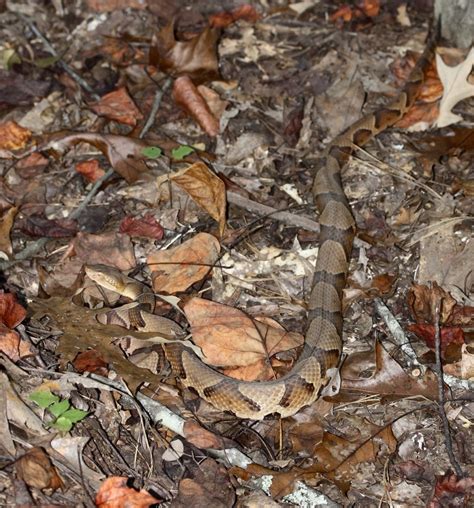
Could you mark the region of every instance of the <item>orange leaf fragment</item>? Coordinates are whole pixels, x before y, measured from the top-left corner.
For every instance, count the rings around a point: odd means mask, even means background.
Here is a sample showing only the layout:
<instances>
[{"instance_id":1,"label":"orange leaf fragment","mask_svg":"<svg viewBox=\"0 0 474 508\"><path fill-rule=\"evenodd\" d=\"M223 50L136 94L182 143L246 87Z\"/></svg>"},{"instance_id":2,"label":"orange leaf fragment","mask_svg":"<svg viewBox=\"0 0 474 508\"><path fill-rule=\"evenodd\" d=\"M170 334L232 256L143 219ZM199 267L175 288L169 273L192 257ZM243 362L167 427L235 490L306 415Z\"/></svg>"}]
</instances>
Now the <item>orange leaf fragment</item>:
<instances>
[{"instance_id":1,"label":"orange leaf fragment","mask_svg":"<svg viewBox=\"0 0 474 508\"><path fill-rule=\"evenodd\" d=\"M94 182L101 178L106 172L101 168L98 159L92 159L92 160L80 162L76 164L75 168L77 172L84 176L89 182Z\"/></svg>"},{"instance_id":2,"label":"orange leaf fragment","mask_svg":"<svg viewBox=\"0 0 474 508\"><path fill-rule=\"evenodd\" d=\"M219 241L212 235L205 233L200 233L179 246L171 249L151 253L147 258L147 262L152 272L153 289L157 292L163 292L171 294L186 290L193 284L205 278L212 270L218 258L220 249Z\"/></svg>"},{"instance_id":3,"label":"orange leaf fragment","mask_svg":"<svg viewBox=\"0 0 474 508\"><path fill-rule=\"evenodd\" d=\"M225 229L226 219L226 194L224 182L202 162L197 162L184 170L177 173L170 178L192 197L194 201L206 211L219 225L219 231L222 237Z\"/></svg>"},{"instance_id":4,"label":"orange leaf fragment","mask_svg":"<svg viewBox=\"0 0 474 508\"><path fill-rule=\"evenodd\" d=\"M22 127L13 121L8 121L4 123L0 123L0 149L9 150L18 150L24 148L30 139L31 137L31 132L27 129Z\"/></svg>"},{"instance_id":5,"label":"orange leaf fragment","mask_svg":"<svg viewBox=\"0 0 474 508\"><path fill-rule=\"evenodd\" d=\"M132 237L136 237L151 238L155 240L161 240L164 235L164 229L154 217L152 214L146 214L143 218L137 217L125 217L122 221L119 229L121 233L124 233Z\"/></svg>"},{"instance_id":6,"label":"orange leaf fragment","mask_svg":"<svg viewBox=\"0 0 474 508\"><path fill-rule=\"evenodd\" d=\"M190 116L194 118L204 131L210 136L214 137L219 134L219 122L210 109L203 97L199 92L189 76L181 76L175 80L173 87L173 95L174 99Z\"/></svg>"},{"instance_id":7,"label":"orange leaf fragment","mask_svg":"<svg viewBox=\"0 0 474 508\"><path fill-rule=\"evenodd\" d=\"M251 4L245 4L238 7L231 11L224 11L220 13L215 14L209 17L209 23L211 27L225 28L234 22L241 19L246 21L250 23L254 23L260 19L260 16L256 10Z\"/></svg>"},{"instance_id":8,"label":"orange leaf fragment","mask_svg":"<svg viewBox=\"0 0 474 508\"><path fill-rule=\"evenodd\" d=\"M9 328L14 328L22 322L26 316L26 311L23 306L18 303L14 294L10 293L0 293L0 322L7 326Z\"/></svg>"},{"instance_id":9,"label":"orange leaf fragment","mask_svg":"<svg viewBox=\"0 0 474 508\"><path fill-rule=\"evenodd\" d=\"M97 114L120 123L134 127L143 116L130 96L125 86L118 89L105 95L96 103L91 105L90 108Z\"/></svg>"},{"instance_id":10,"label":"orange leaf fragment","mask_svg":"<svg viewBox=\"0 0 474 508\"><path fill-rule=\"evenodd\" d=\"M108 477L102 484L96 495L95 501L97 508L148 508L152 505L158 504L159 500L143 489L139 491L128 486L128 478L124 477Z\"/></svg>"}]
</instances>

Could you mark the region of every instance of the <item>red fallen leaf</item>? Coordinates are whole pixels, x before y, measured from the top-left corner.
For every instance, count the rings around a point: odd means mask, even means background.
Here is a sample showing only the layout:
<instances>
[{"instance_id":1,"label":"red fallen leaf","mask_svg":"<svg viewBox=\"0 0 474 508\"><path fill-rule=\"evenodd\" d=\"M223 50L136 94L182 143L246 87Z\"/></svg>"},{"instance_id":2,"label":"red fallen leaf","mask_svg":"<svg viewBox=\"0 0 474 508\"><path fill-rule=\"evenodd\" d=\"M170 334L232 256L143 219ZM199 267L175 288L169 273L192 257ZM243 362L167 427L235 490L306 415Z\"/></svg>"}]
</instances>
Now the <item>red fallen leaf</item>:
<instances>
[{"instance_id":1,"label":"red fallen leaf","mask_svg":"<svg viewBox=\"0 0 474 508\"><path fill-rule=\"evenodd\" d=\"M440 334L441 350L443 354L449 344L464 344L465 342L463 330L459 327L445 327L441 327ZM408 326L409 331L413 332L420 338L424 340L429 348L434 349L435 347L435 329L434 325L428 324L412 324Z\"/></svg>"},{"instance_id":2,"label":"red fallen leaf","mask_svg":"<svg viewBox=\"0 0 474 508\"><path fill-rule=\"evenodd\" d=\"M101 178L105 174L104 169L100 168L99 161L96 159L86 161L82 162L76 164L75 168L77 172L84 176L89 182L94 182Z\"/></svg>"},{"instance_id":3,"label":"red fallen leaf","mask_svg":"<svg viewBox=\"0 0 474 508\"><path fill-rule=\"evenodd\" d=\"M17 303L15 295L11 293L0 293L0 322L7 326L9 328L14 328L22 322L26 316L26 310L18 303Z\"/></svg>"},{"instance_id":4,"label":"red fallen leaf","mask_svg":"<svg viewBox=\"0 0 474 508\"><path fill-rule=\"evenodd\" d=\"M189 76L183 76L176 79L173 86L173 96L175 100L188 114L194 118L205 132L210 136L214 137L219 134L219 123L210 110L207 104L192 81Z\"/></svg>"},{"instance_id":5,"label":"red fallen leaf","mask_svg":"<svg viewBox=\"0 0 474 508\"><path fill-rule=\"evenodd\" d=\"M224 28L236 21L242 19L250 23L255 23L260 17L260 16L253 6L249 4L245 4L231 11L224 11L220 13L215 14L209 17L209 26L219 28Z\"/></svg>"},{"instance_id":6,"label":"red fallen leaf","mask_svg":"<svg viewBox=\"0 0 474 508\"><path fill-rule=\"evenodd\" d=\"M159 504L159 500L143 489L139 491L133 488L127 487L128 478L124 477L109 477L103 482L96 495L95 501L97 508L148 508L152 505Z\"/></svg>"},{"instance_id":7,"label":"red fallen leaf","mask_svg":"<svg viewBox=\"0 0 474 508\"><path fill-rule=\"evenodd\" d=\"M353 16L353 11L349 5L343 5L335 12L329 17L330 21L335 22L340 19L344 22L350 22Z\"/></svg>"},{"instance_id":8,"label":"red fallen leaf","mask_svg":"<svg viewBox=\"0 0 474 508\"><path fill-rule=\"evenodd\" d=\"M22 127L13 121L9 121L0 124L0 149L5 150L18 150L24 148L30 139L31 137L31 133L29 130Z\"/></svg>"},{"instance_id":9,"label":"red fallen leaf","mask_svg":"<svg viewBox=\"0 0 474 508\"><path fill-rule=\"evenodd\" d=\"M452 472L448 471L445 475L437 477L437 482L434 491L434 495L427 505L428 508L439 508L451 506L470 506L474 498L474 476L457 479L459 478Z\"/></svg>"},{"instance_id":10,"label":"red fallen leaf","mask_svg":"<svg viewBox=\"0 0 474 508\"><path fill-rule=\"evenodd\" d=\"M188 75L197 83L202 83L220 78L218 67L217 42L220 34L220 29L208 27L198 35L188 40L176 40L174 23L172 21L153 37L149 55L149 62L164 72L174 77Z\"/></svg>"},{"instance_id":11,"label":"red fallen leaf","mask_svg":"<svg viewBox=\"0 0 474 508\"><path fill-rule=\"evenodd\" d=\"M161 240L164 235L164 229L154 217L152 214L146 214L143 218L129 217L125 217L121 222L119 231L133 237L140 237L151 238L155 240Z\"/></svg>"},{"instance_id":12,"label":"red fallen leaf","mask_svg":"<svg viewBox=\"0 0 474 508\"><path fill-rule=\"evenodd\" d=\"M89 106L93 111L100 116L103 116L107 118L132 127L136 126L138 120L142 119L143 116L129 95L127 90L124 86L118 89L105 95L96 103Z\"/></svg>"},{"instance_id":13,"label":"red fallen leaf","mask_svg":"<svg viewBox=\"0 0 474 508\"><path fill-rule=\"evenodd\" d=\"M78 354L74 360L73 363L74 368L80 373L87 372L94 373L102 375L106 375L108 370L108 364L104 361L100 355L96 350L92 349L92 350L85 351Z\"/></svg>"},{"instance_id":14,"label":"red fallen leaf","mask_svg":"<svg viewBox=\"0 0 474 508\"><path fill-rule=\"evenodd\" d=\"M49 457L43 449L37 447L30 450L21 457L15 461L15 467L18 475L28 486L40 489L51 489L56 490L63 487L63 483Z\"/></svg>"},{"instance_id":15,"label":"red fallen leaf","mask_svg":"<svg viewBox=\"0 0 474 508\"><path fill-rule=\"evenodd\" d=\"M58 238L71 237L75 235L77 231L77 224L75 221L67 219L54 219L50 220L38 215L32 215L24 219L20 226L21 230L25 233L31 236L42 237Z\"/></svg>"}]
</instances>

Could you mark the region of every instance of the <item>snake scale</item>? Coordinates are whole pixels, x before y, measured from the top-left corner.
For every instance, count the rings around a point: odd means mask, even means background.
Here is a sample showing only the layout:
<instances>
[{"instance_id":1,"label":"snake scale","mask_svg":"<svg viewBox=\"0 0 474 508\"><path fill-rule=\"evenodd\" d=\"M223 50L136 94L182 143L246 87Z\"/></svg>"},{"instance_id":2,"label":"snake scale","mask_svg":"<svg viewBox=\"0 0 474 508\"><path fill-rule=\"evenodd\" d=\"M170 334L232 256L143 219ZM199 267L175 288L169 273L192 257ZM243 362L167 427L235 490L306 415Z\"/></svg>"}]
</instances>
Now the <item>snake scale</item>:
<instances>
[{"instance_id":1,"label":"snake scale","mask_svg":"<svg viewBox=\"0 0 474 508\"><path fill-rule=\"evenodd\" d=\"M163 346L174 373L185 386L193 388L204 399L219 409L230 411L239 417L249 419L261 419L270 414L277 413L284 417L292 415L305 406L315 401L339 365L342 351L342 291L345 286L355 229L355 223L341 183L341 171L356 148L362 146L379 133L396 123L414 103L424 79L424 70L429 63L434 52L435 38L431 36L424 52L411 73L398 98L381 109L362 118L333 140L326 149L323 164L315 176L312 194L320 214L320 246L308 304L308 323L303 351L292 370L281 378L265 382L245 382L228 377L208 366L193 352L176 341ZM150 288L107 267L101 266L86 267L86 273L98 284L139 302L132 320L140 319L140 308L153 312L155 300Z\"/></svg>"}]
</instances>

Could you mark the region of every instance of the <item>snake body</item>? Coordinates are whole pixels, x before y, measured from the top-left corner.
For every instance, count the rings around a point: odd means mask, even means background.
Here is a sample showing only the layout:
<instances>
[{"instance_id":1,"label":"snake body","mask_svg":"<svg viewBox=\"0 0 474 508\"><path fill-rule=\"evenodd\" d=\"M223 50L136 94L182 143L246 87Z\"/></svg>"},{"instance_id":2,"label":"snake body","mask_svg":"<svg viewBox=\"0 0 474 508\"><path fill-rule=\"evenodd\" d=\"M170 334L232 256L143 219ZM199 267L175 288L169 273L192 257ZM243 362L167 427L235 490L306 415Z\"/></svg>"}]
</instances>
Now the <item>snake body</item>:
<instances>
[{"instance_id":1,"label":"snake body","mask_svg":"<svg viewBox=\"0 0 474 508\"><path fill-rule=\"evenodd\" d=\"M362 118L333 140L325 150L324 163L315 176L312 194L320 214L320 246L308 304L308 323L303 352L291 371L279 379L265 382L243 382L224 375L205 364L195 353L176 342L164 345L165 352L174 373L185 386L193 388L204 399L219 409L230 411L239 417L250 419L261 419L270 414L277 413L284 417L295 414L298 410L316 400L321 390L328 382L334 369L339 365L342 348L342 293L346 281L355 228L355 223L341 183L341 171L356 147L363 145L379 133L399 120L413 104L423 82L423 71L430 61L434 46L432 41L427 47L411 74L398 98L381 109ZM99 284L140 302L152 311L154 305L150 288L133 280L104 268L88 267L88 275Z\"/></svg>"}]
</instances>

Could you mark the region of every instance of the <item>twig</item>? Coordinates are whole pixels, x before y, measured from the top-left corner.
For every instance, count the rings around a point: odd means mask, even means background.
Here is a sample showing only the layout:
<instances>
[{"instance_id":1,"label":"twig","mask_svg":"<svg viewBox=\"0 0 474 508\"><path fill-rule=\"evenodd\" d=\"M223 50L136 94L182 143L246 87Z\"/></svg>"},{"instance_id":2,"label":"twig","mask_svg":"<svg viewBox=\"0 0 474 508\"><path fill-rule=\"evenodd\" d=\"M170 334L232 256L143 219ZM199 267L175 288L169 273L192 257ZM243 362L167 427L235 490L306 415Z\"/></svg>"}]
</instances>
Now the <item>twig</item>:
<instances>
[{"instance_id":1,"label":"twig","mask_svg":"<svg viewBox=\"0 0 474 508\"><path fill-rule=\"evenodd\" d=\"M272 207L265 205L259 203L244 197L232 191L226 191L227 199L228 203L232 204L256 214L268 216L271 218L290 225L303 228L309 231L318 232L320 231L320 227L318 223L306 217L297 215L286 211L279 211Z\"/></svg>"},{"instance_id":2,"label":"twig","mask_svg":"<svg viewBox=\"0 0 474 508\"><path fill-rule=\"evenodd\" d=\"M422 374L426 371L426 367L418 362L417 356L403 330L395 317L381 299L375 297L374 301L376 310L379 315L384 321L392 335L394 341L408 358L408 362L409 366L415 366L420 370Z\"/></svg>"},{"instance_id":3,"label":"twig","mask_svg":"<svg viewBox=\"0 0 474 508\"><path fill-rule=\"evenodd\" d=\"M449 423L445 411L445 392L443 374L441 359L440 319L440 311L443 298L435 298L434 307L435 344L436 366L438 385L438 409L443 425L445 444L451 465L455 471L458 478L465 476L453 452L452 440Z\"/></svg>"},{"instance_id":4,"label":"twig","mask_svg":"<svg viewBox=\"0 0 474 508\"><path fill-rule=\"evenodd\" d=\"M20 18L41 41L48 52L54 57L58 59L57 63L62 67L64 71L68 73L86 92L90 94L93 99L97 101L101 98L84 79L78 74L66 63L63 60L49 41L40 31L33 22L21 13L17 11L15 11L16 16Z\"/></svg>"},{"instance_id":5,"label":"twig","mask_svg":"<svg viewBox=\"0 0 474 508\"><path fill-rule=\"evenodd\" d=\"M139 135L139 138L142 139L146 135L148 131L152 126L155 120L156 115L160 106L163 96L170 86L172 82L172 78L168 77L164 82L161 88L158 88L155 94L154 100L149 115L145 124L142 130Z\"/></svg>"}]
</instances>

